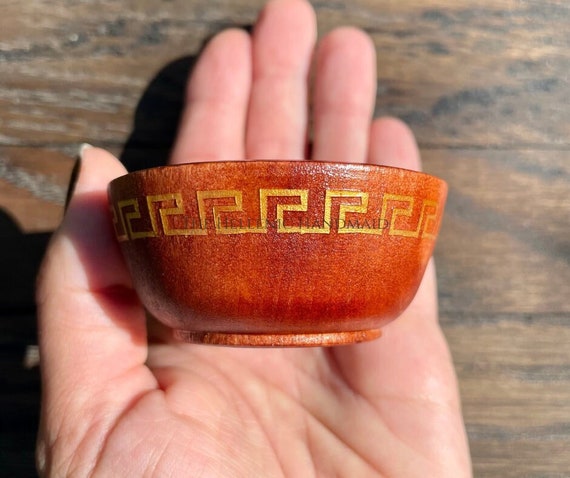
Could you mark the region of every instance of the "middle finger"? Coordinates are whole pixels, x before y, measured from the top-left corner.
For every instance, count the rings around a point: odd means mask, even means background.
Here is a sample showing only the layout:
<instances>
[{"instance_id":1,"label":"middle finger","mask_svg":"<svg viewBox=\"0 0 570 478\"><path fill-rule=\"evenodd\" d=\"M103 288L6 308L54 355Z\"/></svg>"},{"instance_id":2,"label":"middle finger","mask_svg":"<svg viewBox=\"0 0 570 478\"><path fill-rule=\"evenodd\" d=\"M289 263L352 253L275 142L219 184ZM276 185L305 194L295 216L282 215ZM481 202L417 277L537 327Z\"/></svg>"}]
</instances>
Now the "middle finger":
<instances>
[{"instance_id":1,"label":"middle finger","mask_svg":"<svg viewBox=\"0 0 570 478\"><path fill-rule=\"evenodd\" d=\"M312 54L316 38L316 20L314 11L308 2L299 0L274 0L265 7L258 20L253 36L253 76L246 135L246 159L303 159L305 148L308 111L307 102L308 90L307 86Z\"/></svg>"}]
</instances>

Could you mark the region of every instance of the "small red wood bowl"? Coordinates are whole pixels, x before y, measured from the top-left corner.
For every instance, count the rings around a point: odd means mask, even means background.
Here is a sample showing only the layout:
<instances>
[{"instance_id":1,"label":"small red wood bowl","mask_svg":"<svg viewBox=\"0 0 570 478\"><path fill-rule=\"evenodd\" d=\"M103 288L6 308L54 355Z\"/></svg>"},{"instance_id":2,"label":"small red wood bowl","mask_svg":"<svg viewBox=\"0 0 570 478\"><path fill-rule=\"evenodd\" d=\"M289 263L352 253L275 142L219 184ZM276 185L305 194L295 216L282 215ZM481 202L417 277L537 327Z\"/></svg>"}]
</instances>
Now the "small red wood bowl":
<instances>
[{"instance_id":1,"label":"small red wood bowl","mask_svg":"<svg viewBox=\"0 0 570 478\"><path fill-rule=\"evenodd\" d=\"M147 310L160 321L173 329L176 337L189 342L246 346L296 346L345 344L378 338L382 326L398 316L414 297L433 249L442 217L447 189L444 181L423 173L369 164L330 163L310 161L236 161L185 164L138 171L113 180L109 187L109 198L115 230L138 293Z\"/></svg>"}]
</instances>

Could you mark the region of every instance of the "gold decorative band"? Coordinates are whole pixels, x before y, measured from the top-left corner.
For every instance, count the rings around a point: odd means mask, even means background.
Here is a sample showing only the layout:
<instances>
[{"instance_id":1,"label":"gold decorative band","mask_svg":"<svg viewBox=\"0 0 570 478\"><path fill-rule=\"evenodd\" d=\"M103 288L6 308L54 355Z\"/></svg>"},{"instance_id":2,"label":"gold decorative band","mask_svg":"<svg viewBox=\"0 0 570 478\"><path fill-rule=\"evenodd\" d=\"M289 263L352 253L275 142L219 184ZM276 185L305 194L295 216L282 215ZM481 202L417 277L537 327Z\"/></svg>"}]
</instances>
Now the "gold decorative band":
<instances>
[{"instance_id":1,"label":"gold decorative band","mask_svg":"<svg viewBox=\"0 0 570 478\"><path fill-rule=\"evenodd\" d=\"M205 236L209 234L264 234L271 230L276 233L319 234L371 234L434 239L441 219L441 213L438 201L430 199L419 199L412 196L385 193L375 199L376 207L370 210L371 197L369 192L352 190L324 189L324 209L319 212L318 218L309 214L309 189L274 189L260 188L255 195L258 199L255 217L247 217L243 202L243 190L213 190L195 191L195 204L191 207L186 206L182 193L178 192L144 196L145 199L131 198L118 201L110 206L117 238L122 241L163 236Z\"/></svg>"}]
</instances>

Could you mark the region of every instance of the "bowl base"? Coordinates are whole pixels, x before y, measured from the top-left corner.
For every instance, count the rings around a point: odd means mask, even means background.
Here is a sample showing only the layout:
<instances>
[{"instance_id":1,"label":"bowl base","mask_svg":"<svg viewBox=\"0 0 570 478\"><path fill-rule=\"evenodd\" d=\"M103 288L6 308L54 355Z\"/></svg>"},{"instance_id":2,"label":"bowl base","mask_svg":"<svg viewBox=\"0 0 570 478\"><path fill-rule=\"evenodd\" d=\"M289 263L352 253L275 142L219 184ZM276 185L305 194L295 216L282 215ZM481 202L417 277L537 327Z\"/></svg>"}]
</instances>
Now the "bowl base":
<instances>
[{"instance_id":1,"label":"bowl base","mask_svg":"<svg viewBox=\"0 0 570 478\"><path fill-rule=\"evenodd\" d=\"M183 330L174 330L174 336L179 340L186 342L213 345L253 347L297 347L322 346L347 345L375 339L381 336L381 331L378 329L367 330L323 333L303 334L240 334L209 332L198 332Z\"/></svg>"}]
</instances>

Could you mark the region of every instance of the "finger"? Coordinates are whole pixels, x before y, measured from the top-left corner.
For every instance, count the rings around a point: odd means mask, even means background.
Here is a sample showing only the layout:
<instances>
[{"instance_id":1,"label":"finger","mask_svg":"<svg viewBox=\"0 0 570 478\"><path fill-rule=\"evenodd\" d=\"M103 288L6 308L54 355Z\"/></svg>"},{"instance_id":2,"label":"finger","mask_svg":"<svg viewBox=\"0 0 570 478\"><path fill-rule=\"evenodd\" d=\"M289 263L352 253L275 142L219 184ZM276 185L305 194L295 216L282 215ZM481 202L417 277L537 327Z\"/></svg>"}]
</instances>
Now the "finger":
<instances>
[{"instance_id":1,"label":"finger","mask_svg":"<svg viewBox=\"0 0 570 478\"><path fill-rule=\"evenodd\" d=\"M454 375L449 376L449 356L437 322L437 293L434 261L430 261L418 290L412 302L400 317L383 329L383 336L381 340L361 347L349 347L340 351L344 361L348 363L347 367L354 367L352 375L356 384L360 381L379 387L383 390L389 389L393 393L418 393L423 385L432 386L434 382L423 381L426 377L421 371L428 368L430 372L438 374L443 371L445 381ZM372 163L417 170L421 168L420 155L413 134L403 122L390 118L383 118L373 122L371 129L368 161ZM386 380L369 382L364 375L367 361L370 353L392 365L378 371ZM415 363L419 352L428 354L421 364L422 370ZM430 363L436 364L431 368ZM396 369L398 373L392 374Z\"/></svg>"},{"instance_id":2,"label":"finger","mask_svg":"<svg viewBox=\"0 0 570 478\"><path fill-rule=\"evenodd\" d=\"M352 390L366 398L383 420L389 430L397 434L402 443L411 445L418 442L417 436L436 437L432 440L421 441L416 451L425 456L432 456L449 469L458 471L452 476L463 476L459 471L469 469L468 445L461 413L459 391L451 356L444 336L437 321L435 269L431 260L420 289L408 309L397 319L383 328L381 338L376 341L334 350L339 372ZM437 433L444 428L445 434Z\"/></svg>"},{"instance_id":3,"label":"finger","mask_svg":"<svg viewBox=\"0 0 570 478\"><path fill-rule=\"evenodd\" d=\"M368 158L369 163L420 171L422 167L419 150L413 133L405 123L395 118L384 117L376 120L371 124ZM437 320L437 299L435 274L433 265L431 262L427 269L419 289L413 302L408 309L404 312L404 316L408 315L416 320L430 319L432 322ZM416 310L414 304L421 304L420 310Z\"/></svg>"},{"instance_id":4,"label":"finger","mask_svg":"<svg viewBox=\"0 0 570 478\"><path fill-rule=\"evenodd\" d=\"M333 350L340 373L354 390L366 397L384 419L390 430L397 430L403 443L413 443L419 434L433 435L444 426L447 432L435 440L423 442L421 450L425 455L436 457L450 469L464 470L469 468L468 444L462 419L457 381L448 347L438 322L436 277L434 263L430 260L419 289L411 304L400 317L383 328L382 338L374 342ZM368 162L416 170L421 169L420 155L413 134L405 124L396 119L385 118L374 121L371 128ZM370 364L383 364L372 371Z\"/></svg>"},{"instance_id":5,"label":"finger","mask_svg":"<svg viewBox=\"0 0 570 478\"><path fill-rule=\"evenodd\" d=\"M186 103L171 160L173 164L189 162L224 160L236 160L244 158L244 145L245 125L251 81L251 44L249 35L245 31L230 29L219 34L210 42L202 54L188 83Z\"/></svg>"},{"instance_id":6,"label":"finger","mask_svg":"<svg viewBox=\"0 0 570 478\"><path fill-rule=\"evenodd\" d=\"M378 164L414 170L421 170L421 161L418 147L412 132L406 124L395 118L387 118L378 119L374 121L370 129L370 136L368 162Z\"/></svg>"},{"instance_id":7,"label":"finger","mask_svg":"<svg viewBox=\"0 0 570 478\"><path fill-rule=\"evenodd\" d=\"M105 428L133 397L153 386L154 380L143 366L147 351L143 310L131 287L129 275L123 263L114 235L109 217L106 190L108 182L115 177L125 173L123 166L108 153L99 149L91 148L85 151L78 180L62 226L51 241L38 279L38 322L42 378L42 436L40 450L45 450L60 446L66 457L90 428L96 438L96 430Z\"/></svg>"},{"instance_id":8,"label":"finger","mask_svg":"<svg viewBox=\"0 0 570 478\"><path fill-rule=\"evenodd\" d=\"M316 37L316 24L315 13L308 2L300 0L275 0L268 3L262 12L256 25L253 37L253 78L246 134L246 156L251 159L303 159L305 150L307 119L308 78L312 53Z\"/></svg>"},{"instance_id":9,"label":"finger","mask_svg":"<svg viewBox=\"0 0 570 478\"><path fill-rule=\"evenodd\" d=\"M373 113L376 89L376 56L374 46L369 37L361 31L353 28L340 28L327 35L317 49L313 108L314 124L313 152L312 159L327 161L365 162L371 118Z\"/></svg>"}]
</instances>

